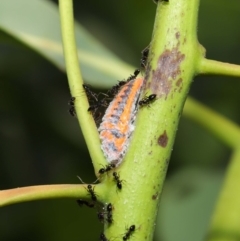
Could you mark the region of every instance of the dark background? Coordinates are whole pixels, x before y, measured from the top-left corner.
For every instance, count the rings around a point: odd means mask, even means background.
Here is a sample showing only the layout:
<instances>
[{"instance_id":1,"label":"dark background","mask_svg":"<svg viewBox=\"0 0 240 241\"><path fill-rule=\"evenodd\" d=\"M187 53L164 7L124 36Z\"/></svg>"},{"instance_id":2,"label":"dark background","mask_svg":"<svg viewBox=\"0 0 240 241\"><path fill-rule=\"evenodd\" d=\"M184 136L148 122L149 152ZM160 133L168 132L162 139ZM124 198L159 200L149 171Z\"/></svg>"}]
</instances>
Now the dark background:
<instances>
[{"instance_id":1,"label":"dark background","mask_svg":"<svg viewBox=\"0 0 240 241\"><path fill-rule=\"evenodd\" d=\"M0 43L0 185L0 189L5 189L42 184L78 183L77 175L87 182L93 182L95 178L87 149L79 128L77 121L68 114L68 102L70 97L66 74L60 71L53 65L36 53L14 40L10 40L6 34L0 31L1 35L6 37L7 41ZM82 240L86 241L97 240L102 228L96 217L96 211L85 208L79 208L73 200L50 200L19 204L0 208L0 240L12 241L19 240L59 240ZM150 0L94 1L74 1L76 19L93 35L108 48L125 61L135 66L139 66L140 52L150 42L154 21L156 5ZM239 0L224 1L202 0L200 5L198 34L200 43L206 48L208 58L239 64L240 60L240 44L239 17L240 9ZM175 177L180 170L191 168L207 172L212 176L225 170L230 156L230 150L205 131L183 117L180 124L168 174L167 181ZM240 101L240 82L237 78L204 76L196 78L191 88L190 95L220 113L238 123L240 119L239 105ZM164 236L159 235L156 240L171 240Z\"/></svg>"}]
</instances>

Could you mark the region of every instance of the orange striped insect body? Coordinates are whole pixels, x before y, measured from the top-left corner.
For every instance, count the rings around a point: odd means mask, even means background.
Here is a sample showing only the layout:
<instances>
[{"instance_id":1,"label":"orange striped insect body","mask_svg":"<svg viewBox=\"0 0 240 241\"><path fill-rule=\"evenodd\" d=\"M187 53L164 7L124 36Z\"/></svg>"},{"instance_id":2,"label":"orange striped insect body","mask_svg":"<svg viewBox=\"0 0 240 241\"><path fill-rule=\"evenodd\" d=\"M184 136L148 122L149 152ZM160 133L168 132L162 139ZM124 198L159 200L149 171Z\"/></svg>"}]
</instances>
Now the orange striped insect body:
<instances>
[{"instance_id":1,"label":"orange striped insect body","mask_svg":"<svg viewBox=\"0 0 240 241\"><path fill-rule=\"evenodd\" d=\"M130 138L134 129L134 124L138 107L138 103L143 85L144 81L145 80L141 77L128 81L121 89L109 105L106 111L99 128L98 127L101 143L101 148L106 158L109 163L113 163L117 166L120 164L125 154L129 144Z\"/></svg>"}]
</instances>

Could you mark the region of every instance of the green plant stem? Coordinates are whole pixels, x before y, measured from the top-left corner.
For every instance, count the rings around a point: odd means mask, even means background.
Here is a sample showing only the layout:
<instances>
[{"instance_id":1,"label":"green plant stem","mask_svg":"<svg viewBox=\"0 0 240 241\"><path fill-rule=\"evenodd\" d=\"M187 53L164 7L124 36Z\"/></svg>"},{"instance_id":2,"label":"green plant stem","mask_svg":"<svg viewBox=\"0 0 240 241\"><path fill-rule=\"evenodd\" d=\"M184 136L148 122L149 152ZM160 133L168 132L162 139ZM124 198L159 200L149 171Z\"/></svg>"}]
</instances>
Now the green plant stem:
<instances>
[{"instance_id":1,"label":"green plant stem","mask_svg":"<svg viewBox=\"0 0 240 241\"><path fill-rule=\"evenodd\" d=\"M218 240L225 241L234 241L239 240L240 236L240 231L239 227L240 223L240 201L239 182L240 174L239 176L240 170L240 145L235 151L232 157L227 171L226 176L220 195L219 199L214 212L207 240L210 241Z\"/></svg>"},{"instance_id":2,"label":"green plant stem","mask_svg":"<svg viewBox=\"0 0 240 241\"><path fill-rule=\"evenodd\" d=\"M72 95L76 98L75 103L75 107L79 123L89 151L94 167L96 175L100 167L106 164L106 162L102 152L100 148L100 142L98 132L94 121L91 114L87 112L89 106L84 90L82 86L83 82L80 70L74 31L74 26L73 7L72 0L59 0L59 5L61 24L63 44L66 67L70 90Z\"/></svg>"},{"instance_id":3,"label":"green plant stem","mask_svg":"<svg viewBox=\"0 0 240 241\"><path fill-rule=\"evenodd\" d=\"M205 59L207 58L202 58L200 62L199 63L198 70L198 74L202 74L221 75L225 75L235 77L240 77L240 65L231 64L213 60Z\"/></svg>"},{"instance_id":4,"label":"green plant stem","mask_svg":"<svg viewBox=\"0 0 240 241\"><path fill-rule=\"evenodd\" d=\"M199 1L195 0L188 1L182 0L170 0L169 2L159 1L158 4L152 41L150 47L149 63L146 69L146 93L153 93L157 95L157 100L148 107L142 107L137 116L136 128L127 153L125 159L119 168L123 187L116 196L116 187L110 178L104 183L108 186L107 201L111 201L114 205L114 225L106 226L105 233L108 239L118 237L122 239L121 235L126 231L126 226L135 225L136 229L133 239L140 241L149 241L153 239L156 215L164 181L177 129L178 123L191 82L196 72L196 67L203 53L201 46L197 43L196 32L198 7Z\"/></svg>"},{"instance_id":5,"label":"green plant stem","mask_svg":"<svg viewBox=\"0 0 240 241\"><path fill-rule=\"evenodd\" d=\"M240 140L240 129L237 125L226 118L222 116L205 106L201 104L195 100L191 98L188 98L185 105L184 112L184 116L192 120L203 127L218 138L227 145L233 149L239 146Z\"/></svg>"},{"instance_id":6,"label":"green plant stem","mask_svg":"<svg viewBox=\"0 0 240 241\"><path fill-rule=\"evenodd\" d=\"M86 189L88 185L78 184L61 184L59 185L44 185L24 187L17 188L5 190L1 190L0 193L0 206L4 206L22 202L34 201L35 200L63 198L74 198L76 199L81 198L90 199L90 196ZM102 185L97 185L94 190L98 192L104 192L104 186Z\"/></svg>"}]
</instances>

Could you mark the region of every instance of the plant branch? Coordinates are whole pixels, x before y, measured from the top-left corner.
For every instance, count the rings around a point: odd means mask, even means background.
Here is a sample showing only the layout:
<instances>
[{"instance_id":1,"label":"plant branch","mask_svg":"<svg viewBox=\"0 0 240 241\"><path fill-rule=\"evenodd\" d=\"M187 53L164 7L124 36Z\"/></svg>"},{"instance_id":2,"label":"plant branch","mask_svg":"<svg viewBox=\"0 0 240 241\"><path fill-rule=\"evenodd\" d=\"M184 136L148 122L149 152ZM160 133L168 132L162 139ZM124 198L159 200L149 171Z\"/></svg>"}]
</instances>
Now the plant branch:
<instances>
[{"instance_id":1,"label":"plant branch","mask_svg":"<svg viewBox=\"0 0 240 241\"><path fill-rule=\"evenodd\" d=\"M207 58L202 58L200 62L199 63L198 70L198 74L204 74L219 75L223 75L235 77L240 77L240 65L231 64L213 60L205 59Z\"/></svg>"},{"instance_id":2,"label":"plant branch","mask_svg":"<svg viewBox=\"0 0 240 241\"><path fill-rule=\"evenodd\" d=\"M22 202L26 202L31 201L45 199L68 198L73 198L77 199L79 198L90 199L90 197L86 189L88 185L78 184L61 184L57 185L43 185L24 187L17 188L5 190L1 190L0 193L0 206L4 206ZM103 186L102 185L98 185L95 187L98 193L104 193L105 191Z\"/></svg>"},{"instance_id":3,"label":"plant branch","mask_svg":"<svg viewBox=\"0 0 240 241\"><path fill-rule=\"evenodd\" d=\"M78 119L82 132L87 144L94 167L96 175L101 166L105 165L106 161L100 148L100 144L99 135L94 121L91 114L87 112L89 105L84 90L82 86L83 82L80 69L75 38L74 27L73 7L72 0L59 0L59 5L61 24L64 53L66 65L67 74L70 88L72 96L76 97L75 103L75 107L77 114Z\"/></svg>"},{"instance_id":4,"label":"plant branch","mask_svg":"<svg viewBox=\"0 0 240 241\"><path fill-rule=\"evenodd\" d=\"M203 127L211 133L213 134L230 147L235 148L239 145L240 141L240 129L237 125L226 118L215 112L209 108L201 104L195 100L189 97L186 102L184 110L184 116L187 117Z\"/></svg>"},{"instance_id":5,"label":"plant branch","mask_svg":"<svg viewBox=\"0 0 240 241\"><path fill-rule=\"evenodd\" d=\"M197 17L199 1L195 0L188 1L182 0L172 0L168 2L164 1L158 1L158 4L152 41L150 45L150 50L145 74L146 88L144 92L148 95L152 93L157 95L155 102L150 104L150 107L143 107L138 111L136 126L128 151L120 168L121 179L123 180L123 189L119 195L116 195L116 187L112 190L112 180L106 180L105 183L108 187L108 198L114 205L114 225L106 226L105 234L109 240L118 234L124 232L126 224L137 226L134 235L135 240L142 241L151 241L153 237L156 216L169 161L179 121L187 94L191 84L193 77L196 73L196 67L200 58L203 54L202 48L197 41L196 35Z\"/></svg>"},{"instance_id":6,"label":"plant branch","mask_svg":"<svg viewBox=\"0 0 240 241\"><path fill-rule=\"evenodd\" d=\"M210 228L208 235L207 241L216 240L227 241L231 241L238 240L240 236L240 231L239 227L240 221L240 194L239 190L240 174L239 176L240 170L240 145L233 154L233 155L229 163L230 163L227 171L226 176L220 195L219 199L214 212Z\"/></svg>"}]
</instances>

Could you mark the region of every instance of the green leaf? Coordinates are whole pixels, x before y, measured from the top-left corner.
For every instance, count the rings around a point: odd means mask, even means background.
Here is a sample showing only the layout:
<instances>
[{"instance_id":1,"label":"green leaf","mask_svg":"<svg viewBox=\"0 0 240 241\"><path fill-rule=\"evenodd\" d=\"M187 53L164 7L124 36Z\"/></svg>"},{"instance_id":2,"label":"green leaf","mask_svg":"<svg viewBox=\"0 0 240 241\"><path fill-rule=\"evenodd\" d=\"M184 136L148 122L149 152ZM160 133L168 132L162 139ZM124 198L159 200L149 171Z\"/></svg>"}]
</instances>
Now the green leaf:
<instances>
[{"instance_id":1,"label":"green leaf","mask_svg":"<svg viewBox=\"0 0 240 241\"><path fill-rule=\"evenodd\" d=\"M27 45L49 60L61 70L65 71L65 65L62 47L60 23L58 8L54 3L44 0L0 0L0 29L4 31L16 39ZM83 76L88 82L98 87L109 87L118 79L122 79L132 73L133 67L123 62L91 36L80 24L76 24L76 38L80 59L80 64Z\"/></svg>"},{"instance_id":2,"label":"green leaf","mask_svg":"<svg viewBox=\"0 0 240 241\"><path fill-rule=\"evenodd\" d=\"M193 241L191 240L199 241L204 240L208 230L208 226L211 220L211 215L214 209L215 202L217 199L221 186L223 178L222 174L218 172L202 170L194 168L188 168L180 171L167 180L162 197L158 218L158 224L156 230L157 240L176 241L174 240L183 241Z\"/></svg>"}]
</instances>

